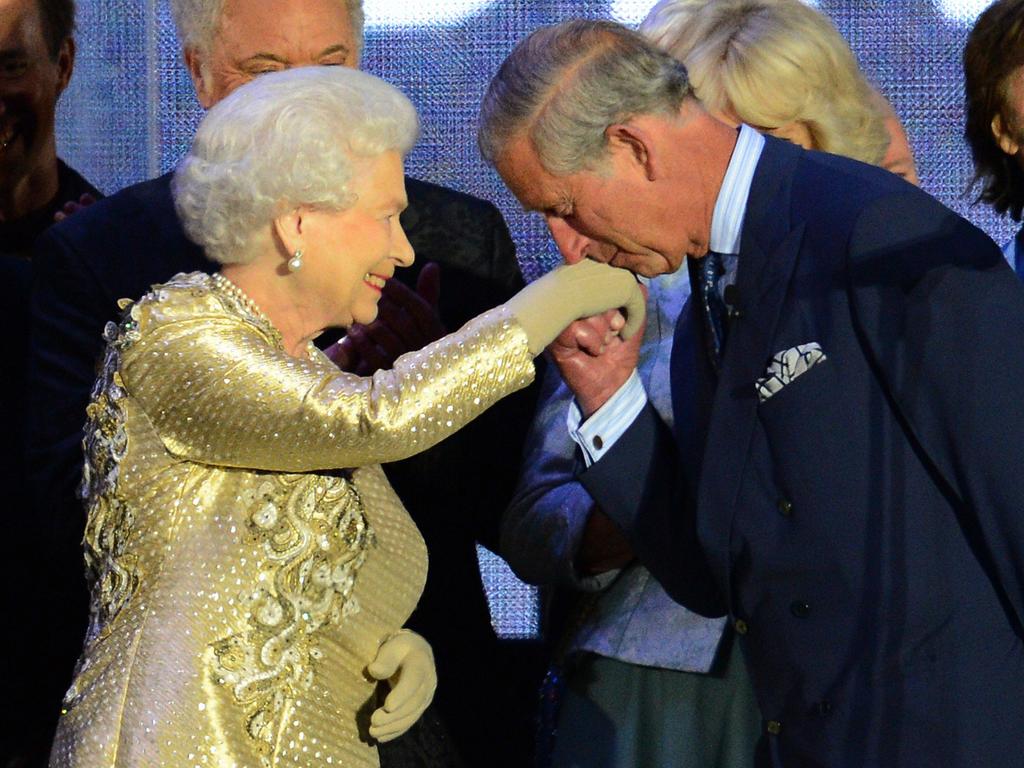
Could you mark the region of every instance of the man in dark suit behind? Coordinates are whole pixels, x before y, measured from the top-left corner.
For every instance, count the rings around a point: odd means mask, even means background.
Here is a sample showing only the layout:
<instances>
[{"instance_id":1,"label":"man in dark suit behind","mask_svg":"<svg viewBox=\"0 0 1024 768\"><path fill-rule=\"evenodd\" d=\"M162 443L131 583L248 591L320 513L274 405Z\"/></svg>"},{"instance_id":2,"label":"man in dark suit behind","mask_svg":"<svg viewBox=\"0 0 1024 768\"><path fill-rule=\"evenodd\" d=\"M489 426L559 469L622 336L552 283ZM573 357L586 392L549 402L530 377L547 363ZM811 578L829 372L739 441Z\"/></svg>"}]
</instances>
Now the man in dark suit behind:
<instances>
[{"instance_id":1,"label":"man in dark suit behind","mask_svg":"<svg viewBox=\"0 0 1024 768\"><path fill-rule=\"evenodd\" d=\"M580 479L600 508L624 529L639 557L677 600L706 615L728 614L743 646L764 720L761 761L774 766L991 766L1024 755L1024 546L1024 487L1017 461L1024 449L1024 346L1024 292L994 244L973 226L891 174L839 157L804 150L741 126L739 132L712 119L692 96L685 69L628 30L610 23L573 22L536 32L516 49L493 80L482 110L480 147L525 207L542 212L566 260L593 258L651 276L689 265L694 296L677 323L672 363L673 432L658 418L634 372L638 341L617 342L606 332L615 315L577 322L549 349L580 408L569 420L582 457Z\"/></svg>"},{"instance_id":2,"label":"man in dark suit behind","mask_svg":"<svg viewBox=\"0 0 1024 768\"><path fill-rule=\"evenodd\" d=\"M218 270L185 235L174 212L169 174L124 190L69 217L37 243L34 270L32 409L34 455L32 479L36 504L52 525L54 582L61 586L61 611L50 611L55 620L53 664L62 665L68 682L84 636L88 605L80 546L85 514L74 492L81 476L81 432L105 324L118 318L117 300L137 297L179 272ZM507 649L500 648L493 630L476 560L476 541L495 547L499 515L513 491L519 455L535 397L529 390L504 402L452 439L423 454L384 468L423 532L432 560L420 607L409 622L433 644L439 676L436 706L466 764L522 765L529 742L529 716L510 692L522 687ZM436 308L413 290L390 282L381 303L381 321L359 331L357 342L344 350L351 367L367 374L404 351L417 348L512 295L523 283L507 227L493 204L428 183L407 178L409 205L401 220L417 255L417 265L397 276L414 286L425 262L441 265L441 292ZM261 71L314 64L356 66L362 39L362 12L359 0L228 0L222 4L182 2L171 3L200 102L206 108ZM486 675L489 689L507 693L481 708L478 681ZM446 748L444 744L413 744L414 751ZM437 734L419 732L428 743Z\"/></svg>"},{"instance_id":3,"label":"man in dark suit behind","mask_svg":"<svg viewBox=\"0 0 1024 768\"><path fill-rule=\"evenodd\" d=\"M56 104L72 77L76 49L74 35L75 6L72 0L3 0L0 4L0 299L4 330L4 366L0 381L0 400L8 415L0 437L0 485L4 490L0 526L0 541L7 543L0 578L5 631L0 656L0 678L6 698L13 703L0 723L0 767L19 766L46 761L52 732L38 717L41 706L59 704L61 678L52 676L46 657L47 632L38 620L41 605L48 603L45 533L38 517L30 513L30 494L26 482L26 433L24 417L28 395L27 383L32 242L51 225L66 203L101 196L90 183L58 157L55 134Z\"/></svg>"}]
</instances>

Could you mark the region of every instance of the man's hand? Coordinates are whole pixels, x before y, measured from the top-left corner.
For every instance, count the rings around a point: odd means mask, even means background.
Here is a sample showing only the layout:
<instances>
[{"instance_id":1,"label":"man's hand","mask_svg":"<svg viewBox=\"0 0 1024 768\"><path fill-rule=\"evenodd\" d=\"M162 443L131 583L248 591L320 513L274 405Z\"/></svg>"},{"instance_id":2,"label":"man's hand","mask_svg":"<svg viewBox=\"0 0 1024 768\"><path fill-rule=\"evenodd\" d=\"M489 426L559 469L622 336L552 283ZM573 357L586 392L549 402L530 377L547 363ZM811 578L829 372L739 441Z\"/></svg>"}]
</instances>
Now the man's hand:
<instances>
[{"instance_id":1,"label":"man's hand","mask_svg":"<svg viewBox=\"0 0 1024 768\"><path fill-rule=\"evenodd\" d=\"M438 682L431 648L424 638L409 630L399 630L382 643L375 659L367 668L368 674L376 680L389 680L392 689L385 699L384 705L373 712L370 722L369 732L372 737L382 742L390 741L408 730L420 717L432 700Z\"/></svg>"},{"instance_id":2,"label":"man's hand","mask_svg":"<svg viewBox=\"0 0 1024 768\"><path fill-rule=\"evenodd\" d=\"M79 211L95 203L96 201L95 197L88 193L83 193L77 201L69 201L64 204L63 207L54 214L54 223L59 222Z\"/></svg>"},{"instance_id":3,"label":"man's hand","mask_svg":"<svg viewBox=\"0 0 1024 768\"><path fill-rule=\"evenodd\" d=\"M611 310L601 315L576 321L563 331L548 348L549 355L558 368L567 385L573 393L585 419L590 417L625 383L637 365L643 333L639 331L626 342L617 334L625 322L619 310Z\"/></svg>"},{"instance_id":4,"label":"man's hand","mask_svg":"<svg viewBox=\"0 0 1024 768\"><path fill-rule=\"evenodd\" d=\"M576 568L583 576L592 576L623 567L633 560L635 556L630 544L618 526L595 505L587 517L576 559Z\"/></svg>"},{"instance_id":5,"label":"man's hand","mask_svg":"<svg viewBox=\"0 0 1024 768\"><path fill-rule=\"evenodd\" d=\"M326 353L343 370L367 377L377 370L391 368L396 358L407 352L419 349L445 335L446 331L439 318L437 308L440 291L440 267L431 261L424 266L418 277L416 291L412 290L396 279L387 280L379 303L377 320L368 325L353 325L341 340L327 349Z\"/></svg>"}]
</instances>

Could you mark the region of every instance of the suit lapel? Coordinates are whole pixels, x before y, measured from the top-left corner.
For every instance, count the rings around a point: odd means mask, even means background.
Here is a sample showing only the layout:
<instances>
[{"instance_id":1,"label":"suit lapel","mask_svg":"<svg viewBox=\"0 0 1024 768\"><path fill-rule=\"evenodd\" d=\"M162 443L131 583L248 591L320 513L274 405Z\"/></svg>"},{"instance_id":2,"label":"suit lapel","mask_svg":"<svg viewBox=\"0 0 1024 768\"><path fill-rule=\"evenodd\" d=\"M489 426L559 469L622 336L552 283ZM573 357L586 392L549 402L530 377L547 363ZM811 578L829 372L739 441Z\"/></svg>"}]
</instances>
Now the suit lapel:
<instances>
[{"instance_id":1,"label":"suit lapel","mask_svg":"<svg viewBox=\"0 0 1024 768\"><path fill-rule=\"evenodd\" d=\"M804 224L790 224L791 185L800 150L769 137L753 180L744 222L737 276L737 286L741 316L732 322L711 409L698 489L698 532L721 585L728 585L730 536L744 469L757 416L758 403L754 383L764 372L772 353L777 324L803 241Z\"/></svg>"}]
</instances>

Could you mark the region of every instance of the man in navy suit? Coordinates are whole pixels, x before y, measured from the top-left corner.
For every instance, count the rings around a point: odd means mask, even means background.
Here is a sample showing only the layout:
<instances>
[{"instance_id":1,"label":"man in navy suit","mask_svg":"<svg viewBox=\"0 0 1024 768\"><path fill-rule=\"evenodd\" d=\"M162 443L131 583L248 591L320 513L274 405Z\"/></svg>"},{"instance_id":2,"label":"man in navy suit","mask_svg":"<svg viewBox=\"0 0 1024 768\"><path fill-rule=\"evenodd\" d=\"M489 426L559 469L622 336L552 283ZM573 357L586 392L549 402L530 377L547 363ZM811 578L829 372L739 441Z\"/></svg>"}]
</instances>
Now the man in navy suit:
<instances>
[{"instance_id":1,"label":"man in navy suit","mask_svg":"<svg viewBox=\"0 0 1024 768\"><path fill-rule=\"evenodd\" d=\"M84 511L75 493L82 467L81 433L105 324L119 318L118 299L135 298L179 272L219 270L184 233L175 212L170 189L171 173L126 189L69 217L37 242L34 269L31 405L32 462L30 475L37 509L53 530L45 567L50 603L36 608L53 623L48 663L67 688L87 623L87 598L81 551ZM477 562L476 541L496 549L499 514L513 493L520 453L536 395L533 389L508 399L451 440L406 461L386 465L386 473L425 536L432 560L424 594L409 624L431 641L440 677L435 703L452 737L431 742L437 731L425 727L382 748L386 763L397 749L445 755L453 741L467 765L523 765L530 745L532 689L519 666L528 662L511 648L501 647L493 629ZM401 222L417 254L417 265L396 275L423 290L423 296L393 280L385 287L379 322L359 329L346 353L347 368L365 375L390 364L399 353L419 347L512 296L523 284L509 230L492 204L433 184L407 178L408 207ZM357 66L362 42L361 0L173 0L172 9L200 104L207 108L261 72L308 65ZM484 669L499 696L487 708L478 705L479 680ZM431 260L441 266L440 295L428 289ZM57 719L62 690L38 718Z\"/></svg>"},{"instance_id":2,"label":"man in navy suit","mask_svg":"<svg viewBox=\"0 0 1024 768\"><path fill-rule=\"evenodd\" d=\"M676 326L671 375L674 430L669 431L649 403L634 369L639 341L618 342L609 331L623 322L616 312L573 325L549 349L577 401L567 418L579 450L579 478L601 510L624 529L639 557L673 597L703 615L729 615L745 653L764 721L760 760L773 766L992 766L1024 755L1024 482L1016 466L1024 447L1024 346L1024 290L986 235L894 175L844 158L806 151L743 126L738 131L713 120L693 97L684 68L623 27L603 22L571 22L531 34L506 60L484 97L480 148L526 208L541 212L567 261L591 258L651 276L688 266L694 291Z\"/></svg>"}]
</instances>

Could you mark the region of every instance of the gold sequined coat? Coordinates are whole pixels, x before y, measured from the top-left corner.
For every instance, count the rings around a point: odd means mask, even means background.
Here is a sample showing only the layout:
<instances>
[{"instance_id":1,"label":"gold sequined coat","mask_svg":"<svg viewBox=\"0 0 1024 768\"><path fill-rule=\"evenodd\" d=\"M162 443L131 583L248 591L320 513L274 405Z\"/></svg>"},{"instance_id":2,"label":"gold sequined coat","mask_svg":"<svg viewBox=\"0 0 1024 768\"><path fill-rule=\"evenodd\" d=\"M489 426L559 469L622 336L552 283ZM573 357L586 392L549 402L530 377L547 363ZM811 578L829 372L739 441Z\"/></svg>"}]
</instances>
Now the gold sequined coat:
<instances>
[{"instance_id":1,"label":"gold sequined coat","mask_svg":"<svg viewBox=\"0 0 1024 768\"><path fill-rule=\"evenodd\" d=\"M402 626L416 604L425 578L426 554L422 539L378 466L425 449L455 431L501 397L531 382L534 371L524 332L502 307L368 379L341 372L314 347L306 360L288 356L274 327L226 280L195 273L178 276L131 306L121 324L107 326L108 352L88 410L84 491L90 504L84 547L93 589L92 624L51 753L51 766L186 766L254 768L262 766L377 766L377 752L364 735L375 685L363 673L384 638Z\"/></svg>"}]
</instances>

